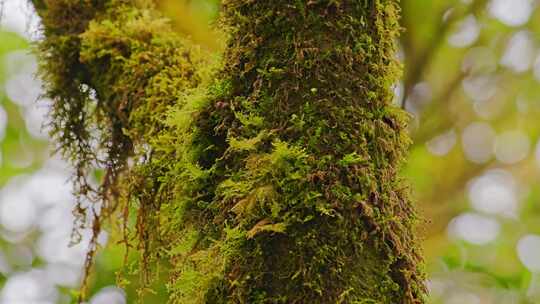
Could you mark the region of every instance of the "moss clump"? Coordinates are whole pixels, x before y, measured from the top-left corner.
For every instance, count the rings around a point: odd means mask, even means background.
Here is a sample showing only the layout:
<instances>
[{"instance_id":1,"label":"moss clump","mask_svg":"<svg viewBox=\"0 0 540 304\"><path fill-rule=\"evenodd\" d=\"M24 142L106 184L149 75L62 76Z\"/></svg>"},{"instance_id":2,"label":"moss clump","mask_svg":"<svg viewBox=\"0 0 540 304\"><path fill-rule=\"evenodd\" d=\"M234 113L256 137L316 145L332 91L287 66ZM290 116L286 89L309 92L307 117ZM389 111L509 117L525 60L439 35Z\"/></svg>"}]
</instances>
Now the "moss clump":
<instances>
[{"instance_id":1,"label":"moss clump","mask_svg":"<svg viewBox=\"0 0 540 304\"><path fill-rule=\"evenodd\" d=\"M400 72L394 56L399 26L396 0L351 1L285 1L226 0L223 5L222 24L230 36L221 64L173 31L149 4L135 5L127 1L110 1L101 7L92 4L90 16L75 33L55 32L58 23L50 6L42 9L47 36L42 45L44 52L62 55L44 59L44 70L50 85L49 95L56 101L52 117L55 132L66 156L73 158L85 177L92 166L104 165L106 172L99 197L114 211L115 202L127 202L138 214L135 229L143 256L142 275L148 275L152 262L165 258L173 265L168 286L172 303L423 303L425 291L413 226L416 220L407 191L398 174L409 140L405 132L406 116L391 105L391 87ZM97 149L91 145L95 129ZM106 152L103 161L98 157L100 150ZM67 47L59 41L74 40ZM54 59L62 62L54 69ZM76 86L61 86L75 81Z\"/></svg>"},{"instance_id":2,"label":"moss clump","mask_svg":"<svg viewBox=\"0 0 540 304\"><path fill-rule=\"evenodd\" d=\"M62 155L73 163L76 169L74 177L75 191L79 200L75 209L78 215L78 227L85 227L90 219L94 237L87 260L86 271L90 269L96 247L97 236L102 228L103 220L111 217L119 208L119 203L126 202L126 183L140 180L139 173L130 170L148 161L153 152L152 139L168 128L164 122L169 107L178 103L185 90L198 86L209 73L216 58L177 34L167 20L160 15L151 2L111 1L36 1L34 3L43 21L45 38L38 46L41 63L41 76L46 80L46 95L54 101L49 118L52 134ZM139 208L132 208L138 215L139 220L135 229L140 240L136 246L143 251L144 270L156 255L150 252L150 245L159 237L149 232L155 229L152 206L143 205ZM102 172L99 184L92 180L96 170ZM128 213L124 213L126 226ZM136 199L141 200L146 197L142 195ZM145 269L143 277L148 277ZM157 173L147 173L152 176Z\"/></svg>"}]
</instances>

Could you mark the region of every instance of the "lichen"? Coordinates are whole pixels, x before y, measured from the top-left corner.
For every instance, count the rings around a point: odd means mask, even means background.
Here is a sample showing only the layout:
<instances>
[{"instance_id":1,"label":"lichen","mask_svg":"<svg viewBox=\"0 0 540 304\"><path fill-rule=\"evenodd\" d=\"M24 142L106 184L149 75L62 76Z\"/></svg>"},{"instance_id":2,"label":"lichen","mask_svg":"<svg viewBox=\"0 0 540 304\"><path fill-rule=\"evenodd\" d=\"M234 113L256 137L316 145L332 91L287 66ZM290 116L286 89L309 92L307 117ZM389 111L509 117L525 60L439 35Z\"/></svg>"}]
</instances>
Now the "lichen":
<instances>
[{"instance_id":1,"label":"lichen","mask_svg":"<svg viewBox=\"0 0 540 304\"><path fill-rule=\"evenodd\" d=\"M48 94L54 101L51 120L55 137L64 156L76 163L76 184L80 197L88 197L88 177L95 167L105 170L99 189L92 189L95 201L104 205L96 219L98 231L103 221L117 214L124 219L126 244L130 233L137 235L143 286L149 286L154 265L165 259L170 263L169 300L173 303L423 303L425 291L414 227L416 219L406 185L398 173L410 141L406 133L406 115L392 105L392 86L400 72L394 55L399 32L397 3L393 0L352 1L318 0L274 1L224 0L220 28L227 30L228 42L223 56L212 55L176 32L151 3L111 0L96 6L92 1L35 1L45 25L45 39L41 44L42 72L48 84ZM136 222L129 224L129 212L136 212ZM60 13L59 4L71 8ZM82 215L89 212L80 205Z\"/></svg>"}]
</instances>

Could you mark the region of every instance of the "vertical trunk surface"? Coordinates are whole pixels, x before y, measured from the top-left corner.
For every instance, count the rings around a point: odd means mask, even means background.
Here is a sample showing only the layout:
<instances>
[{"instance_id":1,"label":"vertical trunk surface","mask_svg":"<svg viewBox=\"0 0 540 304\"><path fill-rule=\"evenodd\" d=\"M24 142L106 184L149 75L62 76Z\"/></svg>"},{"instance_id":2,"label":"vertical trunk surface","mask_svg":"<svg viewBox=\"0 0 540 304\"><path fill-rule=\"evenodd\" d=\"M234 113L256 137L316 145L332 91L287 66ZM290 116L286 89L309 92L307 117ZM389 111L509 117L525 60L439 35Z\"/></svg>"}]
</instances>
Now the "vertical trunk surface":
<instances>
[{"instance_id":1,"label":"vertical trunk surface","mask_svg":"<svg viewBox=\"0 0 540 304\"><path fill-rule=\"evenodd\" d=\"M406 135L403 114L393 107L391 88L398 74L395 58L395 43L399 29L397 2L389 0L355 1L268 1L230 0L225 3L225 22L233 28L224 60L225 64L221 77L229 82L230 90L220 101L224 110L214 112L229 144L222 160L220 178L225 177L215 193L224 227L239 227L246 231L247 239L228 263L214 299L231 299L233 303L414 303L422 301L422 279L417 268L418 260L412 228L414 217L407 193L397 174L409 141Z\"/></svg>"}]
</instances>

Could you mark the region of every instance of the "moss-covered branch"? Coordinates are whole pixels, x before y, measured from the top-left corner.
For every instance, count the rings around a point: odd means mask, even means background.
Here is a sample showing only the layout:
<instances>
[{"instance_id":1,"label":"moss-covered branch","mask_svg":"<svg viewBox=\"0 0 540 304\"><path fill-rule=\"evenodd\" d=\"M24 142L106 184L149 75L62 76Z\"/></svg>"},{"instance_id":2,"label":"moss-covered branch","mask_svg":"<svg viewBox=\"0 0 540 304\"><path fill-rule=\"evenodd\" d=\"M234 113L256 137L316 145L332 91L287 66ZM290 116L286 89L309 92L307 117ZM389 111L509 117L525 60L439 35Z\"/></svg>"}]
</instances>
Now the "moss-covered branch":
<instances>
[{"instance_id":1,"label":"moss-covered branch","mask_svg":"<svg viewBox=\"0 0 540 304\"><path fill-rule=\"evenodd\" d=\"M168 127L164 124L167 109L177 103L184 90L196 87L208 73L211 67L212 57L176 33L167 20L163 18L150 1L34 0L34 4L42 20L45 38L39 43L38 50L41 61L41 75L46 83L46 94L53 102L49 121L53 137L61 154L73 163L76 170L74 177L75 193L79 199L75 210L78 215L78 229L90 225L93 231L91 245L85 270L89 271L95 251L97 237L102 228L103 221L117 210L128 181L135 176L129 170L147 162L153 150L149 142ZM139 220L136 230L140 238L139 246L147 265L150 254L148 245L151 241L147 231L152 225L148 222L152 212L145 205L138 208ZM96 173L100 182L94 181ZM128 166L128 161L135 165Z\"/></svg>"},{"instance_id":2,"label":"moss-covered branch","mask_svg":"<svg viewBox=\"0 0 540 304\"><path fill-rule=\"evenodd\" d=\"M95 162L106 164L103 198L110 201L127 200L138 209L137 231L143 255L143 274L152 261L167 257L173 266L169 286L171 303L423 303L425 294L414 228L415 218L406 187L397 175L410 139L405 133L406 115L392 105L391 86L400 72L394 56L398 31L398 7L395 0L343 1L321 0L276 1L225 0L221 25L228 29L230 38L218 72L212 72L209 57L173 32L151 7L113 0L102 6L94 5L79 18L69 15L80 22L70 31L61 30L66 14L55 16L50 2L41 9L47 36L42 44L43 68L55 106L52 117L53 131L66 156L73 158L85 177ZM63 0L77 6L88 2ZM97 150L90 136L97 134ZM105 151L104 162L97 151Z\"/></svg>"}]
</instances>

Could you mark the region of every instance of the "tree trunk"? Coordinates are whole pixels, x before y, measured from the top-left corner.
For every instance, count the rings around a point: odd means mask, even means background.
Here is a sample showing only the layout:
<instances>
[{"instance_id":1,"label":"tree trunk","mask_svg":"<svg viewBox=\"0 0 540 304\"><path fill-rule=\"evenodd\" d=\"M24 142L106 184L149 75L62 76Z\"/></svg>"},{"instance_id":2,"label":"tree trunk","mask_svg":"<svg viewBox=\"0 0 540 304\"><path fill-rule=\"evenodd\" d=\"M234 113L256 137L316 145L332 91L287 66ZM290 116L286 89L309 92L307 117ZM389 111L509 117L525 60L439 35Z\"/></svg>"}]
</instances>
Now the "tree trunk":
<instances>
[{"instance_id":1,"label":"tree trunk","mask_svg":"<svg viewBox=\"0 0 540 304\"><path fill-rule=\"evenodd\" d=\"M101 189L96 191L108 206L99 218L113 214L117 202L127 202L138 209L137 231L143 256L141 267L143 274L151 271L153 262L166 257L171 263L170 302L182 303L423 303L425 292L414 230L415 216L406 187L398 173L410 140L406 133L406 115L392 104L392 87L400 72L395 58L399 8L396 0L272 0L224 0L221 24L230 37L220 63L172 30L151 6L116 0L98 7L91 0L34 1L44 21L46 36L42 43L43 71L54 106L52 118L53 132L67 156L76 160L81 189L87 185L85 177L94 165L101 165L107 170ZM91 145L92 129L99 129L97 150L106 152L103 160Z\"/></svg>"}]
</instances>

